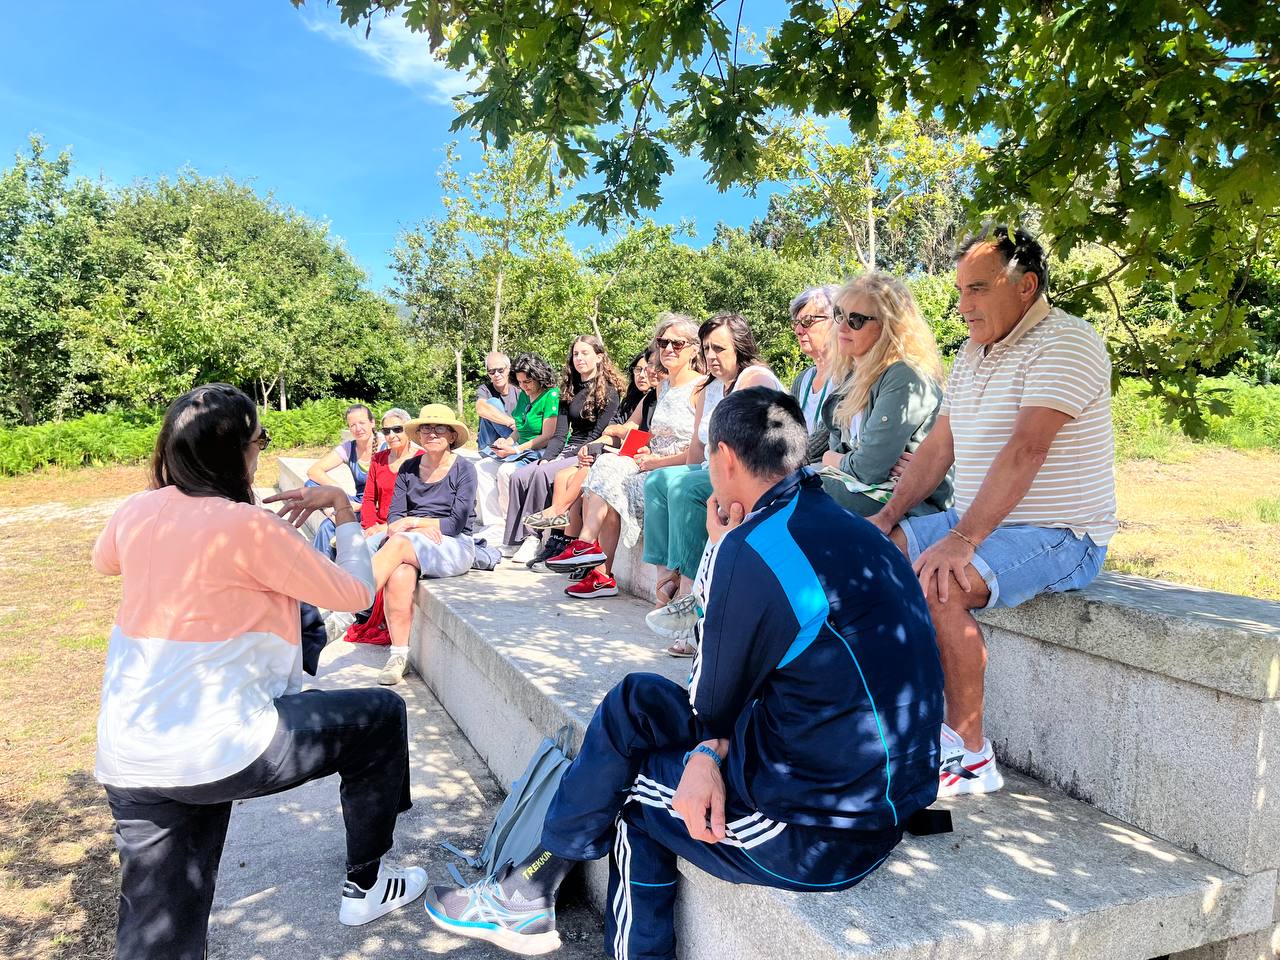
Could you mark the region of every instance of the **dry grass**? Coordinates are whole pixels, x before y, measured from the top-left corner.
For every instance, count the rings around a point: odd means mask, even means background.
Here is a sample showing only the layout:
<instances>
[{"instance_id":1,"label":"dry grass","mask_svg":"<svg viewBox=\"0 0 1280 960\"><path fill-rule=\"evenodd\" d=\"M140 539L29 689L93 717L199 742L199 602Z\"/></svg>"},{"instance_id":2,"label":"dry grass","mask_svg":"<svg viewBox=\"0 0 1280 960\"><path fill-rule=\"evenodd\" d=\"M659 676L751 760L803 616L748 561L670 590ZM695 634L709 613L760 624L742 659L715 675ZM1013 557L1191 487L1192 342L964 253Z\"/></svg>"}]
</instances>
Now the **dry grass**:
<instances>
[{"instance_id":1,"label":"dry grass","mask_svg":"<svg viewBox=\"0 0 1280 960\"><path fill-rule=\"evenodd\" d=\"M0 478L0 640L0 850L0 958L89 960L112 957L118 879L110 816L101 788L92 779L96 719L106 645L119 599L119 581L98 576L88 564L92 544L117 500L146 487L147 471L138 465L78 470L56 470L15 478ZM256 483L267 487L275 483L276 456L262 457ZM319 451L289 451L289 455L317 455Z\"/></svg>"},{"instance_id":2,"label":"dry grass","mask_svg":"<svg viewBox=\"0 0 1280 960\"><path fill-rule=\"evenodd\" d=\"M87 564L91 545L115 501L145 486L147 473L140 467L112 467L0 479L0 678L0 816L5 826L0 841L0 957L90 960L112 956L117 877L108 809L92 774L96 714L105 648L119 594L119 582L97 576ZM1185 462L1126 461L1118 466L1122 529L1111 545L1109 568L1280 600L1280 497L1280 455L1206 449ZM262 457L257 486L275 483L275 456Z\"/></svg>"},{"instance_id":3,"label":"dry grass","mask_svg":"<svg viewBox=\"0 0 1280 960\"><path fill-rule=\"evenodd\" d=\"M1236 593L1280 601L1280 497L1280 455L1269 451L1236 452L1219 448L1204 448L1187 461L1175 464L1133 459L1116 465L1121 530L1110 546L1106 568Z\"/></svg>"}]
</instances>

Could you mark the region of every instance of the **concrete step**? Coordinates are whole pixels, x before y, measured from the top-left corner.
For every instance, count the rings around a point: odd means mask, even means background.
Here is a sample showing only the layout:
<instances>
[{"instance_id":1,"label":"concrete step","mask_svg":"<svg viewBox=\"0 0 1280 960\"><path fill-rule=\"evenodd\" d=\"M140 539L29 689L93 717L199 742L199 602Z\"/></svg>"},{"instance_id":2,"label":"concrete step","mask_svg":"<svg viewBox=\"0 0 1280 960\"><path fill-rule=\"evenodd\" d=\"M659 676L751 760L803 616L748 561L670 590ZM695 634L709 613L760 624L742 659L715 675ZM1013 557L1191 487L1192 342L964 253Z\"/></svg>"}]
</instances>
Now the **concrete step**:
<instances>
[{"instance_id":1,"label":"concrete step","mask_svg":"<svg viewBox=\"0 0 1280 960\"><path fill-rule=\"evenodd\" d=\"M343 927L337 919L345 851L336 775L272 797L236 803L222 861L210 931L209 960L356 960L363 957L412 958L438 954L471 960L497 960L510 955L490 945L446 935L428 921L421 900L364 927ZM452 884L444 863L452 859L437 845L443 839L469 851L479 847L502 799L502 790L446 713L418 678L411 676L394 689L404 697L408 707L413 808L399 819L394 859L427 867L430 883ZM316 688L376 687L376 674L386 660L386 649L338 642L324 650ZM557 913L564 945L559 956L580 960L598 957L603 925L579 889ZM467 878L475 872L461 868Z\"/></svg>"},{"instance_id":2,"label":"concrete step","mask_svg":"<svg viewBox=\"0 0 1280 960\"><path fill-rule=\"evenodd\" d=\"M1193 949L1264 928L1272 919L1276 881L1274 870L1245 877L1148 835L1054 789L1010 772L1003 793L951 802L957 832L948 836L905 840L878 873L850 892L802 895L723 883L683 863L677 922L683 960L870 957L900 960L1007 960L1014 958L1140 960ZM689 662L671 660L642 623L646 605L625 596L588 602L563 597L564 579L503 564L497 571L422 583L415 615L414 659L431 689L504 787L522 771L537 742L567 721L581 734L603 694L626 673L646 669L683 681ZM602 901L603 868L599 863L588 873L597 902Z\"/></svg>"}]
</instances>

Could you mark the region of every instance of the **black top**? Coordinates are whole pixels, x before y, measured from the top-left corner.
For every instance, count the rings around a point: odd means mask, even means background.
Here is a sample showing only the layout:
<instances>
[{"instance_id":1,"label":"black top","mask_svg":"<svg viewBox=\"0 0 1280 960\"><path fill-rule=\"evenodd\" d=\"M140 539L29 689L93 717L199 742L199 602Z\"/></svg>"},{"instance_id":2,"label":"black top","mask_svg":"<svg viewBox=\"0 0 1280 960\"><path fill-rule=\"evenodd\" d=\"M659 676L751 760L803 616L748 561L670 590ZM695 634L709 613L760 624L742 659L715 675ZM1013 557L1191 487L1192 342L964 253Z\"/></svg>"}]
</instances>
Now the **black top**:
<instances>
[{"instance_id":1,"label":"black top","mask_svg":"<svg viewBox=\"0 0 1280 960\"><path fill-rule=\"evenodd\" d=\"M629 420L638 404L641 409L637 428L645 431L649 430L657 402L657 389L644 392L636 403L628 405L625 398L620 404L612 422L616 425L625 423Z\"/></svg>"},{"instance_id":2,"label":"black top","mask_svg":"<svg viewBox=\"0 0 1280 960\"><path fill-rule=\"evenodd\" d=\"M474 515L477 487L477 472L475 466L467 459L458 454L445 477L434 483L425 483L420 476L422 454L406 461L397 472L392 502L388 516L388 524L406 516L439 519L442 535L452 537L471 534L474 527Z\"/></svg>"},{"instance_id":3,"label":"black top","mask_svg":"<svg viewBox=\"0 0 1280 960\"><path fill-rule=\"evenodd\" d=\"M599 439L607 425L613 422L619 403L618 393L611 385L607 386L605 407L597 416L589 418L585 416L586 403L594 381L588 381L566 402L562 393L555 433L545 448L544 460L551 460L577 452L580 447Z\"/></svg>"}]
</instances>

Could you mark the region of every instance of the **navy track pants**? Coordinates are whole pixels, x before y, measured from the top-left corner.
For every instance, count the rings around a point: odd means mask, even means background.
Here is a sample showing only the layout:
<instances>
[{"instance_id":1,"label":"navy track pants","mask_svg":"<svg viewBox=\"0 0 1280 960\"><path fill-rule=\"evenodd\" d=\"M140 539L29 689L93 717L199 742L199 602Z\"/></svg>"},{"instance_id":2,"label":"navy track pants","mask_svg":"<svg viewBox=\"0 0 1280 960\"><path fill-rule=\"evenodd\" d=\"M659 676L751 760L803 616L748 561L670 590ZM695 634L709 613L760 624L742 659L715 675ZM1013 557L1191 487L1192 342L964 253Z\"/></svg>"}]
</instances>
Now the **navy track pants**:
<instances>
[{"instance_id":1,"label":"navy track pants","mask_svg":"<svg viewBox=\"0 0 1280 960\"><path fill-rule=\"evenodd\" d=\"M783 824L753 809L726 784L726 839L712 845L690 837L684 822L671 808L671 800L683 772L683 755L700 741L685 688L657 674L629 674L605 696L590 723L580 753L562 779L544 824L543 845L565 859L592 860L611 853L606 923L606 952L616 960L670 960L675 957L674 911L678 856L712 875L727 881L801 891L831 891L852 887L881 864L901 838L900 831L866 832Z\"/></svg>"}]
</instances>

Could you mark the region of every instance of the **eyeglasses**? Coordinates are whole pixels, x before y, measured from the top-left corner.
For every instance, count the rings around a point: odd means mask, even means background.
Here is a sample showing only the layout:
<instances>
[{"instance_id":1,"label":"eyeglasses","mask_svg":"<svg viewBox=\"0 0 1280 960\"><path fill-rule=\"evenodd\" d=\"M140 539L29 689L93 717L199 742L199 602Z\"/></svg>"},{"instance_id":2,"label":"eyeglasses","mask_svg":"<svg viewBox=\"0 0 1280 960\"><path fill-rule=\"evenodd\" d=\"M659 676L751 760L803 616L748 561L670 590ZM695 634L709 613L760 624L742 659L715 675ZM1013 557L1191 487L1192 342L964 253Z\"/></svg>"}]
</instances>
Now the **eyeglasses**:
<instances>
[{"instance_id":1,"label":"eyeglasses","mask_svg":"<svg viewBox=\"0 0 1280 960\"><path fill-rule=\"evenodd\" d=\"M660 350L673 349L678 353L690 345L691 341L685 339L675 338L659 338L654 341Z\"/></svg>"},{"instance_id":2,"label":"eyeglasses","mask_svg":"<svg viewBox=\"0 0 1280 960\"><path fill-rule=\"evenodd\" d=\"M393 434L400 434L404 432L404 425L394 425L392 426L385 426L381 428L381 431L384 436L389 436Z\"/></svg>"},{"instance_id":3,"label":"eyeglasses","mask_svg":"<svg viewBox=\"0 0 1280 960\"><path fill-rule=\"evenodd\" d=\"M876 317L853 311L846 311L837 305L832 305L832 313L834 322L838 325L842 323L846 325L852 330L859 330L867 323L879 320Z\"/></svg>"},{"instance_id":4,"label":"eyeglasses","mask_svg":"<svg viewBox=\"0 0 1280 960\"><path fill-rule=\"evenodd\" d=\"M504 367L499 367L497 368L487 368L487 373L491 376L496 376L503 373L507 372L508 368Z\"/></svg>"},{"instance_id":5,"label":"eyeglasses","mask_svg":"<svg viewBox=\"0 0 1280 960\"><path fill-rule=\"evenodd\" d=\"M808 329L817 323L830 319L826 314L804 314L793 317L793 326L798 326L804 329Z\"/></svg>"},{"instance_id":6,"label":"eyeglasses","mask_svg":"<svg viewBox=\"0 0 1280 960\"><path fill-rule=\"evenodd\" d=\"M423 424L419 426L419 432L424 433L442 436L446 436L451 432L453 428L445 424Z\"/></svg>"},{"instance_id":7,"label":"eyeglasses","mask_svg":"<svg viewBox=\"0 0 1280 960\"><path fill-rule=\"evenodd\" d=\"M257 445L260 451L265 451L271 442L271 438L268 432L265 428L260 428L259 436L249 442Z\"/></svg>"}]
</instances>

